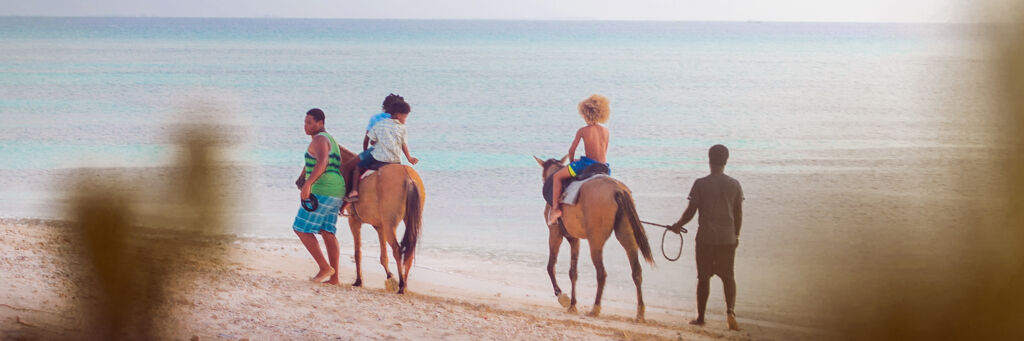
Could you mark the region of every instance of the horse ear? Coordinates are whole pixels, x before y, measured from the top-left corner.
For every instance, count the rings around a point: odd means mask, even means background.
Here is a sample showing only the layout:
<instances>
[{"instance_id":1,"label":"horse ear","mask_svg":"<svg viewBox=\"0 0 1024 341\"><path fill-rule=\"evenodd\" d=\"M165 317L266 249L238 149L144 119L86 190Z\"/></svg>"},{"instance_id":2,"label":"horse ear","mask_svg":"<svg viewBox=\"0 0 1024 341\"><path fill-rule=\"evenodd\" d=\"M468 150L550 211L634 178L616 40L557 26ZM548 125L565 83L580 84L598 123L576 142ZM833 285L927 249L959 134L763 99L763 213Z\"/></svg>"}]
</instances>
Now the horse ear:
<instances>
[{"instance_id":1,"label":"horse ear","mask_svg":"<svg viewBox=\"0 0 1024 341\"><path fill-rule=\"evenodd\" d=\"M533 156L533 157L540 166L543 167L544 165L544 161L535 156Z\"/></svg>"},{"instance_id":2,"label":"horse ear","mask_svg":"<svg viewBox=\"0 0 1024 341\"><path fill-rule=\"evenodd\" d=\"M567 154L560 159L560 163L565 164L569 157L569 155Z\"/></svg>"}]
</instances>

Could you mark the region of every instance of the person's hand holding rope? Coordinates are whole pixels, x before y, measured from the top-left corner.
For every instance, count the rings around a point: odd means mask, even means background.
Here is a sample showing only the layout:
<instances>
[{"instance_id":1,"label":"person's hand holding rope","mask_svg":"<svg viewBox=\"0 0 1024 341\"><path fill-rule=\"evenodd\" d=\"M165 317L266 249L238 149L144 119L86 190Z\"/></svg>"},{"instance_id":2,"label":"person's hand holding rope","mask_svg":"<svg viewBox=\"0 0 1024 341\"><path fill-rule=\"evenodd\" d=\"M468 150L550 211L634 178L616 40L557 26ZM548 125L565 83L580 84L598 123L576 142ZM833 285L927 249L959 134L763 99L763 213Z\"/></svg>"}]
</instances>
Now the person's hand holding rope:
<instances>
[{"instance_id":1,"label":"person's hand holding rope","mask_svg":"<svg viewBox=\"0 0 1024 341\"><path fill-rule=\"evenodd\" d=\"M668 229L669 230L677 234L683 233L681 232L685 229L683 229L682 224L679 224L678 222L674 224L667 227Z\"/></svg>"},{"instance_id":2,"label":"person's hand holding rope","mask_svg":"<svg viewBox=\"0 0 1024 341\"><path fill-rule=\"evenodd\" d=\"M678 222L672 225L665 225L643 221L641 219L641 223L665 228L666 229L663 233L662 240L662 251L663 255L667 260L671 261L675 261L679 259L681 255L683 244L683 240L680 234L680 244L679 251L674 259L669 257L665 251L664 246L665 237L669 231L671 231L677 234L684 233L688 233L688 230L682 227L682 225Z\"/></svg>"}]
</instances>

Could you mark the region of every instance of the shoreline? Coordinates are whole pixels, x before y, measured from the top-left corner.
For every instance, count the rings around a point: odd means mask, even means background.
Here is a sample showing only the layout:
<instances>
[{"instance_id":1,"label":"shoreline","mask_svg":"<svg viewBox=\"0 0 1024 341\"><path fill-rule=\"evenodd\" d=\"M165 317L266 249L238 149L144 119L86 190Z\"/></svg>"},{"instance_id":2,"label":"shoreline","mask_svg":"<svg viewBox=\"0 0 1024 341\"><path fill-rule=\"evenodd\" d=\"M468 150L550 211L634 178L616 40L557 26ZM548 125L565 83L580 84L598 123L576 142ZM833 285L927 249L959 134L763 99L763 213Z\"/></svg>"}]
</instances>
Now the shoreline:
<instances>
[{"instance_id":1,"label":"shoreline","mask_svg":"<svg viewBox=\"0 0 1024 341\"><path fill-rule=\"evenodd\" d=\"M196 240L214 238L226 252L223 264L204 266L176 265L184 272L198 272L199 288L193 292L171 283L171 309L180 312L175 317L191 316L199 319L188 322L193 328L174 328L177 338L198 335L202 339L227 335L249 338L331 338L353 332L361 338L450 338L455 337L537 339L791 339L810 338L816 333L806 328L739 319L744 331L728 332L724 320L709 316L709 324L702 328L686 325L689 316L676 316L648 308L646 324L632 322L635 305L603 304L601 317L586 317L591 305L580 301L578 314L567 314L554 297L500 283L416 266L410 274L409 293L405 296L384 292L384 275L377 262L364 258L364 288L353 288L354 266L350 255L343 256L340 263L341 287L308 282L305 278L315 271L315 265L297 240L290 247L285 240L246 238L231 236L184 236ZM70 283L43 271L45 263L37 267L23 265L48 259L51 266L56 256L47 245L54 242L53 236L70 227L67 222L22 218L0 218L1 249L5 257L1 263L3 283L10 283L0 301L0 329L8 332L62 324L77 317L67 311L53 308L70 306ZM394 309L403 327L393 335L376 329L394 325L387 319L341 327L322 320L319 328L309 328L311 334L292 335L278 333L297 312L288 307L269 312L258 308L276 305L261 302L290 298L296 308L317 304L318 299L350 301L336 306L326 303L320 310L337 311L338 321L372 314L378 310L360 303L369 300ZM139 239L154 241L183 237L181 232L169 230L154 230ZM455 319L417 321L441 308L454 311ZM246 321L244 316L268 315L267 319ZM237 324L214 323L232 317ZM225 290L209 292L207 287L219 287ZM504 328L506 333L495 333L494 328ZM412 303L409 311L402 302ZM219 304L228 309L216 309Z\"/></svg>"}]
</instances>

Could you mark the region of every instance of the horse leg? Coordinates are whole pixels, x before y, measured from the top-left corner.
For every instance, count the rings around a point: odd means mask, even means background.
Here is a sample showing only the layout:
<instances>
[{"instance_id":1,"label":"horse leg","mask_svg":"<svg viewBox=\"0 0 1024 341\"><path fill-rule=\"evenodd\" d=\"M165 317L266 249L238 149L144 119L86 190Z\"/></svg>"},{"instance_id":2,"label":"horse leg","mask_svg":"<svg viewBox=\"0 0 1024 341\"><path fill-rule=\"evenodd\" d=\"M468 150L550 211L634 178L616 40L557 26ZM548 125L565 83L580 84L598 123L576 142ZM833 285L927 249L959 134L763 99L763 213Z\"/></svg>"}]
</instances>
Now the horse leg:
<instances>
[{"instance_id":1,"label":"horse leg","mask_svg":"<svg viewBox=\"0 0 1024 341\"><path fill-rule=\"evenodd\" d=\"M392 249L395 259L396 257L396 264L399 270L403 268L403 261L401 255L401 249L398 241L395 235L396 226L393 226L389 229L390 233L388 241ZM402 271L400 270L398 272L399 281L397 294L404 294L406 285L405 277Z\"/></svg>"},{"instance_id":2,"label":"horse leg","mask_svg":"<svg viewBox=\"0 0 1024 341\"><path fill-rule=\"evenodd\" d=\"M354 253L354 259L356 271L356 281L351 285L357 287L362 286L361 275L361 227L362 223L353 216L349 216L349 223L350 229L353 237Z\"/></svg>"},{"instance_id":3,"label":"horse leg","mask_svg":"<svg viewBox=\"0 0 1024 341\"><path fill-rule=\"evenodd\" d=\"M409 274L412 264L413 264L414 254L411 254L409 258L407 260L403 258L404 271L403 276L407 283L409 280ZM400 272L403 269L399 269Z\"/></svg>"},{"instance_id":4,"label":"horse leg","mask_svg":"<svg viewBox=\"0 0 1024 341\"><path fill-rule=\"evenodd\" d=\"M555 267L562 240L562 233L558 227L549 226L549 257L547 267L547 271L553 286L555 296L558 297L562 294L561 290L558 285L555 274Z\"/></svg>"},{"instance_id":5,"label":"horse leg","mask_svg":"<svg viewBox=\"0 0 1024 341\"><path fill-rule=\"evenodd\" d=\"M597 287L595 302L591 312L586 315L596 317L600 315L601 308L600 303L607 274L603 262L603 242L597 242L591 239L590 244L592 261L596 269Z\"/></svg>"},{"instance_id":6,"label":"horse leg","mask_svg":"<svg viewBox=\"0 0 1024 341\"><path fill-rule=\"evenodd\" d=\"M571 284L571 298L569 311L574 313L577 312L576 305L577 301L576 297L576 285L578 276L577 267L579 255L579 239L568 237L568 239L571 249L571 260L569 273Z\"/></svg>"},{"instance_id":7,"label":"horse leg","mask_svg":"<svg viewBox=\"0 0 1024 341\"><path fill-rule=\"evenodd\" d=\"M629 261L632 272L632 276L637 292L637 307L636 322L645 322L645 305L643 299L641 287L642 283L642 268L639 260L638 251L633 236L630 232L620 228L615 230L616 237L625 250Z\"/></svg>"},{"instance_id":8,"label":"horse leg","mask_svg":"<svg viewBox=\"0 0 1024 341\"><path fill-rule=\"evenodd\" d=\"M383 229L377 228L375 227L378 235L380 248L380 263L385 271L387 279L392 279L392 274L389 268L389 263L387 253L388 243L387 243Z\"/></svg>"}]
</instances>

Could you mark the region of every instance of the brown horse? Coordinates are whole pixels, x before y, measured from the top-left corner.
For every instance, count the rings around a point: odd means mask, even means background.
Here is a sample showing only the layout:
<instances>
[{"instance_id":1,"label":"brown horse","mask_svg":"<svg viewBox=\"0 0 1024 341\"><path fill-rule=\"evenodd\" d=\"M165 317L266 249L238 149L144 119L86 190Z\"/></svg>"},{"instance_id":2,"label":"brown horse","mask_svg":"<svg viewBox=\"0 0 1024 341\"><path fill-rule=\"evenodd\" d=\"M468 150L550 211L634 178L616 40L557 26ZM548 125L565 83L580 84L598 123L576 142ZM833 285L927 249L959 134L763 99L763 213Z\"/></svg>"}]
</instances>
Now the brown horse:
<instances>
[{"instance_id":1,"label":"brown horse","mask_svg":"<svg viewBox=\"0 0 1024 341\"><path fill-rule=\"evenodd\" d=\"M356 271L356 280L352 286L361 286L361 247L360 230L363 223L372 225L377 232L380 243L380 261L387 275L387 286L390 291L393 281L388 265L387 246L391 247L399 273L398 294L404 294L413 261L418 237L421 230L422 211L425 200L425 192L421 178L413 168L403 165L387 165L362 179L359 185L359 201L352 204L352 213L349 217L349 224L353 236ZM397 239L398 224L404 221L405 231L401 243Z\"/></svg>"},{"instance_id":2,"label":"brown horse","mask_svg":"<svg viewBox=\"0 0 1024 341\"><path fill-rule=\"evenodd\" d=\"M637 292L637 310L636 321L644 322L645 307L642 296L642 269L636 252L639 248L648 264L654 264L646 234L637 215L630 191L624 184L610 177L604 177L586 182L580 190L577 204L573 205L562 204L563 215L558 223L549 226L549 257L547 269L556 295L569 312L576 312L576 288L579 239L587 239L590 247L591 257L597 272L597 291L593 309L588 315L597 317L600 313L600 306L603 289L607 275L603 263L603 248L613 231L626 252L632 272L632 276ZM563 237L567 240L571 248L571 261L569 273L572 286L570 303L562 302L564 297L555 279L555 265ZM546 179L565 166L566 157L560 160L550 159L544 161L534 156L537 162L542 168L542 179ZM548 208L545 208L544 219L547 220Z\"/></svg>"}]
</instances>

